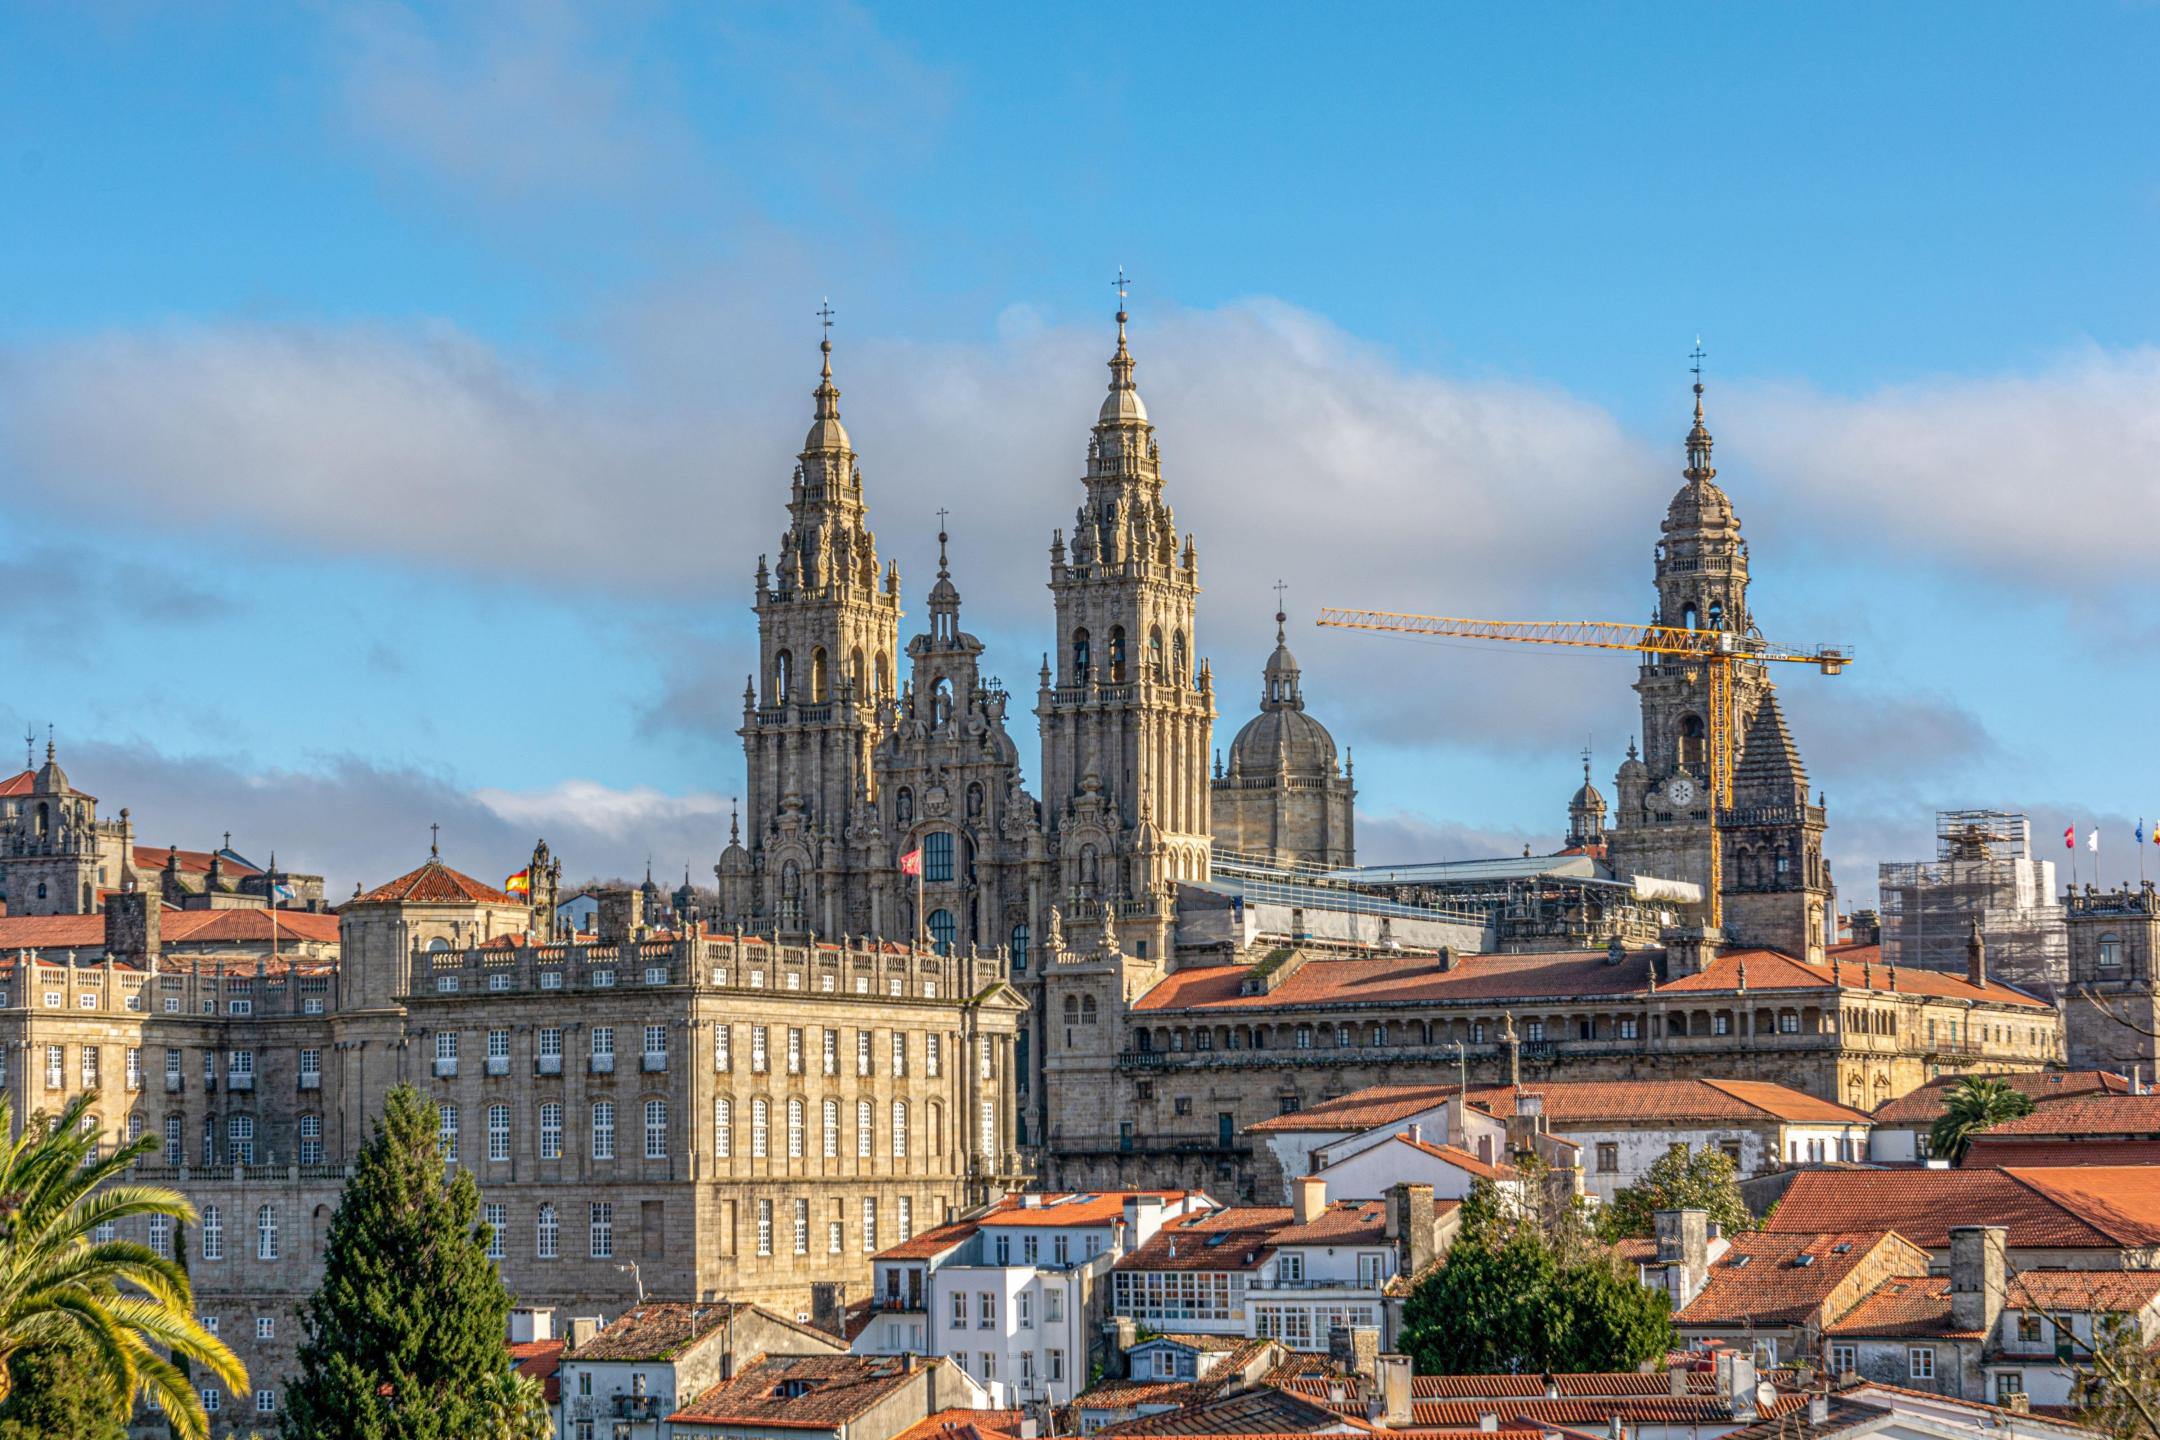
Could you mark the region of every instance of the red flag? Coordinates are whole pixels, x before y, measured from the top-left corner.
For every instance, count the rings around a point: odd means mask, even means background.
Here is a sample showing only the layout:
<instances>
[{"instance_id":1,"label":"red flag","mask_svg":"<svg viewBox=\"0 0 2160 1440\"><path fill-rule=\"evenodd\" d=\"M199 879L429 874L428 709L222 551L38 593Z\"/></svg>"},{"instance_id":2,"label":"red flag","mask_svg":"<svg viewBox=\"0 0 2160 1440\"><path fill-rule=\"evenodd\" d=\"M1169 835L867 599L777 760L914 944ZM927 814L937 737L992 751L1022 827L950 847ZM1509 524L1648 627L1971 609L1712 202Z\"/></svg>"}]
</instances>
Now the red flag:
<instances>
[{"instance_id":1,"label":"red flag","mask_svg":"<svg viewBox=\"0 0 2160 1440\"><path fill-rule=\"evenodd\" d=\"M922 868L922 851L920 846L906 853L900 859L900 867L905 875L920 875Z\"/></svg>"},{"instance_id":2,"label":"red flag","mask_svg":"<svg viewBox=\"0 0 2160 1440\"><path fill-rule=\"evenodd\" d=\"M2074 824L2065 829L2065 843L2066 849L2074 849L2076 829Z\"/></svg>"}]
</instances>

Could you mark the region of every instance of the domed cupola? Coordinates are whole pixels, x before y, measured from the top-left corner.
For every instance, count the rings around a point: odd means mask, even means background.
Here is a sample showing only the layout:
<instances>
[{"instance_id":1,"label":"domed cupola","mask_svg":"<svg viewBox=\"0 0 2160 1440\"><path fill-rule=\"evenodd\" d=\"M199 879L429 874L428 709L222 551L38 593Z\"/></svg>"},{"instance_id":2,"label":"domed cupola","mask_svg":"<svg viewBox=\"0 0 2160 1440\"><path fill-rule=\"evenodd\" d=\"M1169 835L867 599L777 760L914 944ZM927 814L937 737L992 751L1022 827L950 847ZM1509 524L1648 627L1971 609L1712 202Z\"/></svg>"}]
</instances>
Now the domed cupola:
<instances>
[{"instance_id":1,"label":"domed cupola","mask_svg":"<svg viewBox=\"0 0 2160 1440\"><path fill-rule=\"evenodd\" d=\"M1285 612L1276 611L1277 643L1264 668L1260 712L1241 728L1229 746L1227 771L1219 767L1211 787L1213 840L1218 847L1268 859L1273 864L1342 867L1354 864L1354 785L1346 767L1338 764L1337 745L1326 727L1305 711L1299 664L1287 645Z\"/></svg>"},{"instance_id":2,"label":"domed cupola","mask_svg":"<svg viewBox=\"0 0 2160 1440\"><path fill-rule=\"evenodd\" d=\"M1327 729L1304 711L1298 663L1286 644L1286 614L1277 611L1277 644L1264 668L1260 713L1239 730L1229 750L1231 772L1256 776L1277 771L1304 778L1331 778L1338 774L1336 745Z\"/></svg>"},{"instance_id":3,"label":"domed cupola","mask_svg":"<svg viewBox=\"0 0 2160 1440\"><path fill-rule=\"evenodd\" d=\"M1569 828L1564 848L1572 850L1602 847L1605 842L1605 823L1608 812L1607 802L1591 781L1591 758L1586 750L1583 757L1583 782L1571 799L1568 808Z\"/></svg>"}]
</instances>

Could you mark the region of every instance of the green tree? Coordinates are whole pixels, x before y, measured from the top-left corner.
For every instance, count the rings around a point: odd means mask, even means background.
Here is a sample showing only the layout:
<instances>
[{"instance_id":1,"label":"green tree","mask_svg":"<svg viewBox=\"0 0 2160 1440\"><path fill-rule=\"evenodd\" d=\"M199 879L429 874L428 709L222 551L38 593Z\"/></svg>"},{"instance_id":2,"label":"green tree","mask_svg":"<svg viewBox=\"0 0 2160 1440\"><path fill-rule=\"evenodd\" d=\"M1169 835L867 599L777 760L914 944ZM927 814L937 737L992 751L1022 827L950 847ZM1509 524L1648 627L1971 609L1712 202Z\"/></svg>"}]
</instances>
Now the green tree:
<instances>
[{"instance_id":1,"label":"green tree","mask_svg":"<svg viewBox=\"0 0 2160 1440\"><path fill-rule=\"evenodd\" d=\"M1961 1161L1973 1135L2003 1122L2029 1114L2035 1108L2033 1099L2002 1080L1967 1076L1946 1091L1944 1111L1930 1129L1931 1153L1954 1164Z\"/></svg>"},{"instance_id":2,"label":"green tree","mask_svg":"<svg viewBox=\"0 0 2160 1440\"><path fill-rule=\"evenodd\" d=\"M394 1087L346 1186L330 1226L322 1285L303 1312L298 1375L288 1387L281 1429L287 1440L443 1440L495 1433L490 1419L500 1411L500 1380L510 1366L505 1337L510 1299L486 1253L489 1230L479 1219L479 1189L466 1169L447 1170L438 1145L437 1107L411 1086Z\"/></svg>"},{"instance_id":3,"label":"green tree","mask_svg":"<svg viewBox=\"0 0 2160 1440\"><path fill-rule=\"evenodd\" d=\"M506 1368L491 1380L483 1398L485 1418L480 1434L481 1440L551 1440L553 1428L543 1386L539 1380Z\"/></svg>"},{"instance_id":4,"label":"green tree","mask_svg":"<svg viewBox=\"0 0 2160 1440\"><path fill-rule=\"evenodd\" d=\"M126 1440L128 1410L116 1406L108 1390L96 1378L97 1357L78 1339L71 1338L19 1350L10 1362L10 1388L6 1401L0 1401L0 1440Z\"/></svg>"},{"instance_id":5,"label":"green tree","mask_svg":"<svg viewBox=\"0 0 2160 1440\"><path fill-rule=\"evenodd\" d=\"M1708 1146L1696 1150L1685 1142L1674 1144L1630 1186L1618 1191L1599 1217L1599 1231L1608 1241L1632 1237L1650 1237L1654 1232L1654 1213L1660 1210L1701 1209L1728 1236L1755 1228L1757 1223L1740 1195L1736 1165L1722 1150Z\"/></svg>"},{"instance_id":6,"label":"green tree","mask_svg":"<svg viewBox=\"0 0 2160 1440\"><path fill-rule=\"evenodd\" d=\"M1444 1264L1418 1285L1406 1302L1401 1346L1422 1374L1629 1370L1664 1353L1673 1343L1669 1299L1635 1280L1593 1236L1584 1208L1571 1197L1556 1197L1541 1175L1517 1193L1481 1181L1464 1204L1464 1225Z\"/></svg>"},{"instance_id":7,"label":"green tree","mask_svg":"<svg viewBox=\"0 0 2160 1440\"><path fill-rule=\"evenodd\" d=\"M141 1390L159 1399L184 1440L206 1435L207 1421L198 1394L167 1356L182 1356L203 1362L237 1394L247 1390L247 1373L233 1354L195 1320L189 1277L175 1262L134 1241L95 1239L99 1226L156 1216L191 1220L196 1213L182 1195L162 1187L122 1182L130 1167L154 1145L147 1137L106 1154L91 1111L96 1094L79 1095L49 1121L33 1118L11 1141L12 1108L0 1095L0 1400L14 1384L16 1355L28 1350L75 1344L87 1355L87 1375L124 1414Z\"/></svg>"}]
</instances>

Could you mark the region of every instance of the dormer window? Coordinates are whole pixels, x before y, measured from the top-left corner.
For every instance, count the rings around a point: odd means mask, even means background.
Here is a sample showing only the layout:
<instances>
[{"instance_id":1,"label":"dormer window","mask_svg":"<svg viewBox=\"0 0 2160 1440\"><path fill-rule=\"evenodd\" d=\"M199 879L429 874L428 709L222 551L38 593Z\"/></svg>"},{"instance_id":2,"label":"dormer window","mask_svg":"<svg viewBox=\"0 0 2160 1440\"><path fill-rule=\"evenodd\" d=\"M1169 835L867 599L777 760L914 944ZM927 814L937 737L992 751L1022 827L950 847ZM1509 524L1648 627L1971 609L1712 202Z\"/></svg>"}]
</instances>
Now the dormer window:
<instances>
[{"instance_id":1,"label":"dormer window","mask_svg":"<svg viewBox=\"0 0 2160 1440\"><path fill-rule=\"evenodd\" d=\"M786 1379L776 1385L773 1392L773 1398L786 1400L800 1398L809 1393L812 1388L812 1382L805 1379Z\"/></svg>"}]
</instances>

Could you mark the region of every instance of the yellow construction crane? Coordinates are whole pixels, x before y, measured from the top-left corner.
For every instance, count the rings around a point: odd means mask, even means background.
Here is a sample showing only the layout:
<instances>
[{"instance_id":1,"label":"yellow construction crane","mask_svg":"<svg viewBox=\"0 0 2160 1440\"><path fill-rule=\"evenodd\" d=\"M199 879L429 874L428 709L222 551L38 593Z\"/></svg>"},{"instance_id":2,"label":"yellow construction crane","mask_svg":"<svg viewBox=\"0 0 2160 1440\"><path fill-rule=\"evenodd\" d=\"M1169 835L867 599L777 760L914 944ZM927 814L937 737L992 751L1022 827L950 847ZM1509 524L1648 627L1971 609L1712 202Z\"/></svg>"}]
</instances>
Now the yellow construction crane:
<instances>
[{"instance_id":1,"label":"yellow construction crane","mask_svg":"<svg viewBox=\"0 0 2160 1440\"><path fill-rule=\"evenodd\" d=\"M1722 860L1718 826L1731 803L1736 728L1734 666L1770 662L1811 664L1827 675L1837 675L1854 662L1850 647L1822 646L1801 650L1730 631L1592 621L1501 621L1329 607L1322 610L1317 623L1323 627L1365 630L1438 638L1459 638L1673 656L1700 662L1708 675L1710 696L1705 738L1710 762L1708 928L1714 932L1722 927Z\"/></svg>"}]
</instances>

